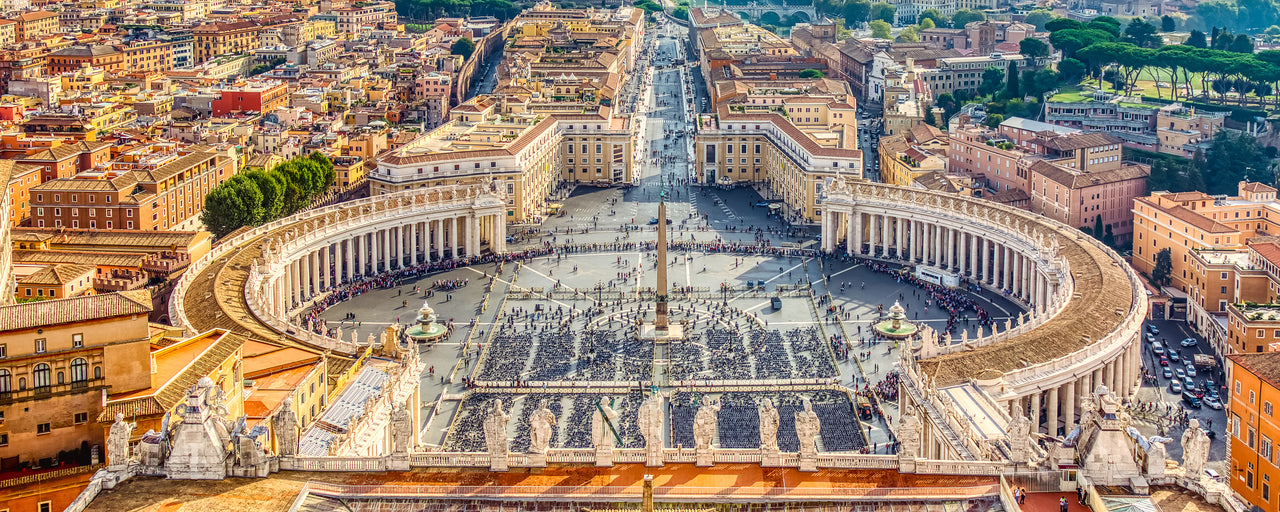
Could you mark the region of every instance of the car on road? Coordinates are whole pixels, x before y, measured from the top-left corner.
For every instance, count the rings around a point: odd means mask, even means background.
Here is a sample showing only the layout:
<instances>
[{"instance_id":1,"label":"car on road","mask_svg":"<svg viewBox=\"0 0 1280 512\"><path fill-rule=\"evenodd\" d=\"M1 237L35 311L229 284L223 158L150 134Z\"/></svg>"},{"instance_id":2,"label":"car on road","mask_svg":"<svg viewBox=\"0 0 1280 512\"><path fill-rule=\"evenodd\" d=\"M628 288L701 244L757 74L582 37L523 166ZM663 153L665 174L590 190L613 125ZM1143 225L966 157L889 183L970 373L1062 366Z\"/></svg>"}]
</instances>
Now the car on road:
<instances>
[{"instance_id":1,"label":"car on road","mask_svg":"<svg viewBox=\"0 0 1280 512\"><path fill-rule=\"evenodd\" d=\"M1167 357L1161 357L1159 363L1161 366L1168 367L1170 363Z\"/></svg>"},{"instance_id":2,"label":"car on road","mask_svg":"<svg viewBox=\"0 0 1280 512\"><path fill-rule=\"evenodd\" d=\"M778 310L782 309L782 300L778 297L771 297L771 306L774 310Z\"/></svg>"},{"instance_id":3,"label":"car on road","mask_svg":"<svg viewBox=\"0 0 1280 512\"><path fill-rule=\"evenodd\" d=\"M1222 404L1217 397L1211 396L1207 396L1202 400L1205 406L1206 405L1213 409L1218 410L1224 409Z\"/></svg>"},{"instance_id":4,"label":"car on road","mask_svg":"<svg viewBox=\"0 0 1280 512\"><path fill-rule=\"evenodd\" d=\"M1181 359L1178 353L1178 352L1170 350L1168 356L1171 361L1176 363L1177 362L1181 362Z\"/></svg>"},{"instance_id":5,"label":"car on road","mask_svg":"<svg viewBox=\"0 0 1280 512\"><path fill-rule=\"evenodd\" d=\"M649 222L647 223L650 225L657 225L660 221L656 218L651 218ZM672 224L672 221L669 217L666 221L667 226L668 225Z\"/></svg>"},{"instance_id":6,"label":"car on road","mask_svg":"<svg viewBox=\"0 0 1280 512\"><path fill-rule=\"evenodd\" d=\"M1182 377L1182 383L1185 390L1191 391L1195 391L1196 389L1195 383L1193 379L1189 377Z\"/></svg>"},{"instance_id":7,"label":"car on road","mask_svg":"<svg viewBox=\"0 0 1280 512\"><path fill-rule=\"evenodd\" d=\"M1188 337L1184 339L1179 343L1183 347L1191 347L1196 346L1198 342L1193 338Z\"/></svg>"},{"instance_id":8,"label":"car on road","mask_svg":"<svg viewBox=\"0 0 1280 512\"><path fill-rule=\"evenodd\" d=\"M1148 332L1154 335L1158 335L1159 334L1159 330L1156 326L1152 324L1148 324L1147 327Z\"/></svg>"},{"instance_id":9,"label":"car on road","mask_svg":"<svg viewBox=\"0 0 1280 512\"><path fill-rule=\"evenodd\" d=\"M1171 369L1165 366L1162 370L1162 376L1166 379L1171 379L1174 375Z\"/></svg>"},{"instance_id":10,"label":"car on road","mask_svg":"<svg viewBox=\"0 0 1280 512\"><path fill-rule=\"evenodd\" d=\"M1171 380L1168 388L1170 392L1175 393L1182 393L1182 386L1178 380Z\"/></svg>"},{"instance_id":11,"label":"car on road","mask_svg":"<svg viewBox=\"0 0 1280 512\"><path fill-rule=\"evenodd\" d=\"M1189 363L1185 366L1188 377L1196 377L1197 375L1196 370L1193 364Z\"/></svg>"},{"instance_id":12,"label":"car on road","mask_svg":"<svg viewBox=\"0 0 1280 512\"><path fill-rule=\"evenodd\" d=\"M1152 342L1152 352L1157 355L1161 355L1166 354L1163 345L1159 342Z\"/></svg>"},{"instance_id":13,"label":"car on road","mask_svg":"<svg viewBox=\"0 0 1280 512\"><path fill-rule=\"evenodd\" d=\"M1201 401L1199 397L1192 393L1188 391L1184 391L1182 394L1182 399L1189 407L1197 409L1201 407Z\"/></svg>"},{"instance_id":14,"label":"car on road","mask_svg":"<svg viewBox=\"0 0 1280 512\"><path fill-rule=\"evenodd\" d=\"M1186 374L1184 370L1182 368L1178 368L1174 370L1174 372L1177 376L1179 380L1182 380L1186 378Z\"/></svg>"}]
</instances>

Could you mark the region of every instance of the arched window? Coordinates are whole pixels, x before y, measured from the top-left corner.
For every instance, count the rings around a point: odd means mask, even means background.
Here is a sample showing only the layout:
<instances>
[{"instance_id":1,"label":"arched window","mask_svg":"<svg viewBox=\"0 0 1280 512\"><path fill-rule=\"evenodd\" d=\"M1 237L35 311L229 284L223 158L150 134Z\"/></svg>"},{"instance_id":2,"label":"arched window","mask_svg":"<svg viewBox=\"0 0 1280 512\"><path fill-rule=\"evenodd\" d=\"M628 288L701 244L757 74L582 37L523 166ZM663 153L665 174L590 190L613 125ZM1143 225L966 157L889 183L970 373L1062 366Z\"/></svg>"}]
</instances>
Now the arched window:
<instances>
[{"instance_id":1,"label":"arched window","mask_svg":"<svg viewBox=\"0 0 1280 512\"><path fill-rule=\"evenodd\" d=\"M9 371L4 369L0 369L0 392L4 392L6 393L11 391L11 375Z\"/></svg>"},{"instance_id":2,"label":"arched window","mask_svg":"<svg viewBox=\"0 0 1280 512\"><path fill-rule=\"evenodd\" d=\"M101 367L99 366L95 366L94 369L94 379L101 379L102 377Z\"/></svg>"},{"instance_id":3,"label":"arched window","mask_svg":"<svg viewBox=\"0 0 1280 512\"><path fill-rule=\"evenodd\" d=\"M71 379L73 383L86 381L88 378L88 368L87 361L82 358L75 358L71 364Z\"/></svg>"},{"instance_id":4,"label":"arched window","mask_svg":"<svg viewBox=\"0 0 1280 512\"><path fill-rule=\"evenodd\" d=\"M51 370L49 365L45 363L40 363L35 366L32 375L33 387L37 389L50 387Z\"/></svg>"}]
</instances>

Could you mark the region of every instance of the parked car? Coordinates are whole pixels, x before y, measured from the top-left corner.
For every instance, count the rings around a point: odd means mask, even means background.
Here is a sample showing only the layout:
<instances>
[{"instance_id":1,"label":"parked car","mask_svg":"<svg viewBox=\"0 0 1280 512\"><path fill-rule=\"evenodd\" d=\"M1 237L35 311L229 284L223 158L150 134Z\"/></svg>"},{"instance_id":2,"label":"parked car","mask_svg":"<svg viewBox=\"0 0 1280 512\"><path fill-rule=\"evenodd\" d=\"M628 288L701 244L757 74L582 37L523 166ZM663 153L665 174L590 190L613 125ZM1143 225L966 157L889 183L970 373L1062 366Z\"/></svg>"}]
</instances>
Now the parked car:
<instances>
[{"instance_id":1,"label":"parked car","mask_svg":"<svg viewBox=\"0 0 1280 512\"><path fill-rule=\"evenodd\" d=\"M1184 339L1179 343L1183 347L1192 347L1198 344L1197 340L1189 337Z\"/></svg>"},{"instance_id":2,"label":"parked car","mask_svg":"<svg viewBox=\"0 0 1280 512\"><path fill-rule=\"evenodd\" d=\"M778 310L782 309L782 300L778 297L772 297L771 300L771 305L774 310Z\"/></svg>"},{"instance_id":3,"label":"parked car","mask_svg":"<svg viewBox=\"0 0 1280 512\"><path fill-rule=\"evenodd\" d=\"M1146 332L1146 340L1150 343L1155 343L1156 341L1155 336L1152 334L1148 332L1147 334Z\"/></svg>"}]
</instances>

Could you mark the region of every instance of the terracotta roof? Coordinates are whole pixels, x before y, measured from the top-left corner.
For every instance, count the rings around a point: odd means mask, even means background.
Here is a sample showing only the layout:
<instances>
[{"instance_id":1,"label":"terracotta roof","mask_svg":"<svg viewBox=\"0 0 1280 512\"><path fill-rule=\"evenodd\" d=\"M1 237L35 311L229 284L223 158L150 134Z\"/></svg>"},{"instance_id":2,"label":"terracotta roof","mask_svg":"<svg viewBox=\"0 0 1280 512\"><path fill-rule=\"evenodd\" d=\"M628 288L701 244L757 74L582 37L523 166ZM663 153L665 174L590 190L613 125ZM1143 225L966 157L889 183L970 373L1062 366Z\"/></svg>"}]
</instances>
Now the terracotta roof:
<instances>
[{"instance_id":1,"label":"terracotta roof","mask_svg":"<svg viewBox=\"0 0 1280 512\"><path fill-rule=\"evenodd\" d=\"M1280 244L1272 241L1257 243L1248 243L1249 249L1255 252L1260 256L1269 262L1280 267Z\"/></svg>"},{"instance_id":2,"label":"terracotta roof","mask_svg":"<svg viewBox=\"0 0 1280 512\"><path fill-rule=\"evenodd\" d=\"M1280 388L1280 352L1264 352L1262 353L1240 353L1228 355L1226 359L1262 380L1274 388Z\"/></svg>"},{"instance_id":3,"label":"terracotta roof","mask_svg":"<svg viewBox=\"0 0 1280 512\"><path fill-rule=\"evenodd\" d=\"M68 229L19 227L12 229L14 236L36 235L35 240L49 240L53 244L76 245L90 245L99 246L106 250L111 246L123 246L133 248L132 252L162 248L176 247L179 251L210 237L207 232L195 231L110 230L74 230ZM50 238L43 238L46 234Z\"/></svg>"},{"instance_id":4,"label":"terracotta roof","mask_svg":"<svg viewBox=\"0 0 1280 512\"><path fill-rule=\"evenodd\" d=\"M60 16L56 13L47 11L37 11L35 12L30 12L24 13L15 17L14 20L20 22L26 22L40 20Z\"/></svg>"},{"instance_id":5,"label":"terracotta roof","mask_svg":"<svg viewBox=\"0 0 1280 512\"><path fill-rule=\"evenodd\" d=\"M1076 150L1112 144L1122 144L1124 140L1103 132L1088 132L1069 134L1059 134L1051 132L1042 132L1038 134L1036 142L1047 148L1062 151Z\"/></svg>"},{"instance_id":6,"label":"terracotta roof","mask_svg":"<svg viewBox=\"0 0 1280 512\"><path fill-rule=\"evenodd\" d=\"M1148 198L1136 198L1136 201L1140 201L1147 205L1153 209L1166 214L1190 225L1196 228L1209 233L1230 233L1239 231L1182 206L1178 205L1167 207L1162 206L1152 201Z\"/></svg>"},{"instance_id":7,"label":"terracotta roof","mask_svg":"<svg viewBox=\"0 0 1280 512\"><path fill-rule=\"evenodd\" d=\"M1246 192L1256 193L1277 192L1277 189L1258 182L1250 182L1243 185L1242 190Z\"/></svg>"},{"instance_id":8,"label":"terracotta roof","mask_svg":"<svg viewBox=\"0 0 1280 512\"><path fill-rule=\"evenodd\" d=\"M1138 179L1145 179L1149 174L1149 167L1136 165L1125 165L1117 169L1101 171L1086 172L1057 165L1044 160L1038 160L1029 168L1033 174L1039 174L1055 182L1072 189L1079 189L1106 184Z\"/></svg>"},{"instance_id":9,"label":"terracotta roof","mask_svg":"<svg viewBox=\"0 0 1280 512\"><path fill-rule=\"evenodd\" d=\"M96 271L95 267L90 265L52 265L41 269L17 281L22 285L60 286L82 279Z\"/></svg>"},{"instance_id":10,"label":"terracotta roof","mask_svg":"<svg viewBox=\"0 0 1280 512\"><path fill-rule=\"evenodd\" d=\"M221 330L214 330L200 335L183 343L191 343L207 337L216 336L217 339L177 372L162 383L153 382L153 386L142 395L131 393L126 398L118 400L109 400L97 419L98 423L113 421L116 412L141 415L158 415L170 410L184 399L188 390L192 388L200 378L208 375L229 358L235 355L247 340L242 336ZM180 350L184 344L180 343L160 350ZM153 353L158 357L162 357L162 353Z\"/></svg>"},{"instance_id":11,"label":"terracotta roof","mask_svg":"<svg viewBox=\"0 0 1280 512\"><path fill-rule=\"evenodd\" d=\"M13 305L0 306L0 331L6 331L48 326L129 315L148 314L153 310L152 306L150 292L146 290L133 290L120 292L53 300L39 301Z\"/></svg>"},{"instance_id":12,"label":"terracotta roof","mask_svg":"<svg viewBox=\"0 0 1280 512\"><path fill-rule=\"evenodd\" d=\"M64 144L53 148L40 151L30 155L15 159L20 162L33 161L61 161L69 158L76 157L85 152L90 152L95 151L109 145L108 143L94 142L82 142L84 141L70 144Z\"/></svg>"},{"instance_id":13,"label":"terracotta roof","mask_svg":"<svg viewBox=\"0 0 1280 512\"><path fill-rule=\"evenodd\" d=\"M12 260L16 263L51 264L64 264L87 265L117 267L141 267L143 261L148 255L144 253L113 253L66 251L20 250L13 250Z\"/></svg>"},{"instance_id":14,"label":"terracotta roof","mask_svg":"<svg viewBox=\"0 0 1280 512\"><path fill-rule=\"evenodd\" d=\"M1173 201L1184 202L1203 200L1211 200L1212 196L1200 191L1192 191L1186 192L1163 194L1160 196Z\"/></svg>"},{"instance_id":15,"label":"terracotta roof","mask_svg":"<svg viewBox=\"0 0 1280 512\"><path fill-rule=\"evenodd\" d=\"M1031 198L1023 189L1017 188L1013 188L1002 191L1000 191L988 198L992 201L1001 204L1010 204L1021 201L1027 201Z\"/></svg>"}]
</instances>

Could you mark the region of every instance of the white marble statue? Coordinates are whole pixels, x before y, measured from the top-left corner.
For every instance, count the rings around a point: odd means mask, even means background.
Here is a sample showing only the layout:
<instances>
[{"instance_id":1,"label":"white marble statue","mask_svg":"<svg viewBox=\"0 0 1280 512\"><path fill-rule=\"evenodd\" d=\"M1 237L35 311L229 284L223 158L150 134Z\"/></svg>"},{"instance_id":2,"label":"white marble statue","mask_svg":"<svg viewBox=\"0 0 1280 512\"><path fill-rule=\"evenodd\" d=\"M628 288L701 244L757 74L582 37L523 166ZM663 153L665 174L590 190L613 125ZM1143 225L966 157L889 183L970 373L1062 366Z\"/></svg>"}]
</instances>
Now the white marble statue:
<instances>
[{"instance_id":1,"label":"white marble statue","mask_svg":"<svg viewBox=\"0 0 1280 512\"><path fill-rule=\"evenodd\" d=\"M609 426L618 418L619 414L610 407L608 397L602 397L599 406L597 413L592 415L592 438L594 446L597 450L608 449L612 449L615 447L613 429Z\"/></svg>"},{"instance_id":2,"label":"white marble statue","mask_svg":"<svg viewBox=\"0 0 1280 512\"><path fill-rule=\"evenodd\" d=\"M542 399L539 408L530 417L530 442L529 453L538 454L546 454L550 446L552 434L552 427L556 425L556 415L549 410L548 405L548 400Z\"/></svg>"},{"instance_id":3,"label":"white marble statue","mask_svg":"<svg viewBox=\"0 0 1280 512\"><path fill-rule=\"evenodd\" d=\"M299 438L299 426L297 417L292 408L292 398L285 398L281 410L273 417L273 428L277 443L277 451L279 456L293 456L297 454Z\"/></svg>"},{"instance_id":4,"label":"white marble statue","mask_svg":"<svg viewBox=\"0 0 1280 512\"><path fill-rule=\"evenodd\" d=\"M1183 466L1186 477L1197 481L1202 474L1209 454L1210 440L1200 426L1198 419L1191 419L1181 438L1183 453Z\"/></svg>"},{"instance_id":5,"label":"white marble statue","mask_svg":"<svg viewBox=\"0 0 1280 512\"><path fill-rule=\"evenodd\" d=\"M115 421L110 428L107 441L109 467L114 470L122 469L127 466L129 459L129 444L132 432L138 425L134 422L125 422L123 413L116 412Z\"/></svg>"},{"instance_id":6,"label":"white marble statue","mask_svg":"<svg viewBox=\"0 0 1280 512\"><path fill-rule=\"evenodd\" d=\"M795 413L795 428L799 441L799 453L802 458L809 458L816 457L817 451L817 437L820 431L820 424L818 416L812 409L812 404L808 397L803 397L803 410Z\"/></svg>"},{"instance_id":7,"label":"white marble statue","mask_svg":"<svg viewBox=\"0 0 1280 512\"><path fill-rule=\"evenodd\" d=\"M1172 438L1159 436L1154 436L1147 439L1148 443L1148 447L1146 451L1146 475L1149 480L1155 478L1160 478L1165 476L1166 464L1168 456L1167 451L1166 444L1172 441Z\"/></svg>"},{"instance_id":8,"label":"white marble statue","mask_svg":"<svg viewBox=\"0 0 1280 512\"><path fill-rule=\"evenodd\" d=\"M895 435L900 445L898 453L899 457L915 458L919 456L920 439L921 429L915 410L911 407L907 407L900 419L898 428Z\"/></svg>"},{"instance_id":9,"label":"white marble statue","mask_svg":"<svg viewBox=\"0 0 1280 512\"><path fill-rule=\"evenodd\" d=\"M511 415L503 409L502 399L493 401L493 406L486 418L483 425L486 445L488 453L492 456L504 456L508 453L507 424Z\"/></svg>"},{"instance_id":10,"label":"white marble statue","mask_svg":"<svg viewBox=\"0 0 1280 512\"><path fill-rule=\"evenodd\" d=\"M243 468L255 468L261 463L264 457L262 447L253 437L240 433L234 436L235 442L235 451L237 463Z\"/></svg>"},{"instance_id":11,"label":"white marble statue","mask_svg":"<svg viewBox=\"0 0 1280 512\"><path fill-rule=\"evenodd\" d=\"M758 410L761 448L768 451L778 451L777 434L780 423L780 416L771 399L765 397L762 401Z\"/></svg>"},{"instance_id":12,"label":"white marble statue","mask_svg":"<svg viewBox=\"0 0 1280 512\"><path fill-rule=\"evenodd\" d=\"M701 406L695 415L693 429L696 447L697 451L703 451L710 450L716 434L717 415L721 408L720 402L709 400Z\"/></svg>"},{"instance_id":13,"label":"white marble statue","mask_svg":"<svg viewBox=\"0 0 1280 512\"><path fill-rule=\"evenodd\" d=\"M663 436L663 413L661 396L655 393L641 404L637 416L637 424L645 443L646 452L651 456L656 454L660 457L664 445Z\"/></svg>"},{"instance_id":14,"label":"white marble statue","mask_svg":"<svg viewBox=\"0 0 1280 512\"><path fill-rule=\"evenodd\" d=\"M1007 433L1011 454L1011 458L1016 465L1028 462L1030 447L1030 432L1032 427L1029 419L1025 415L1019 414L1012 419Z\"/></svg>"},{"instance_id":15,"label":"white marble statue","mask_svg":"<svg viewBox=\"0 0 1280 512\"><path fill-rule=\"evenodd\" d=\"M403 406L394 407L391 418L392 422L392 430L393 454L404 454L409 452L415 429L413 423L412 416L407 408Z\"/></svg>"}]
</instances>

